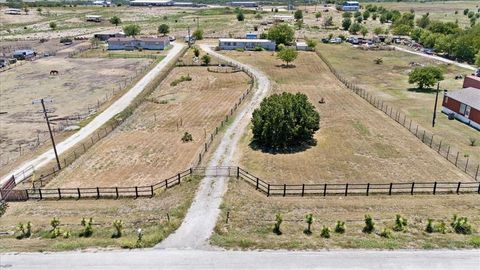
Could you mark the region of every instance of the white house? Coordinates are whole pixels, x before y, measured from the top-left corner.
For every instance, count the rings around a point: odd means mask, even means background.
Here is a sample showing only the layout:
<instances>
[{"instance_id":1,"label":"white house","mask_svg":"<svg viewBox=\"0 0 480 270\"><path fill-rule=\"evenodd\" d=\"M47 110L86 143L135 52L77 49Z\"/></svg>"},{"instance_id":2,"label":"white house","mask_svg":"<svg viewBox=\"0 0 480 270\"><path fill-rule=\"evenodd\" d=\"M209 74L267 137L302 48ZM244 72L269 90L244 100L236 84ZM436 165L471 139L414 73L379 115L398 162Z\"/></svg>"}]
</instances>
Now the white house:
<instances>
[{"instance_id":1,"label":"white house","mask_svg":"<svg viewBox=\"0 0 480 270\"><path fill-rule=\"evenodd\" d=\"M127 37L122 38L111 38L107 40L108 50L132 50L136 49L155 50L164 50L170 43L169 38L167 37L156 38L154 37L139 38Z\"/></svg>"},{"instance_id":2,"label":"white house","mask_svg":"<svg viewBox=\"0 0 480 270\"><path fill-rule=\"evenodd\" d=\"M266 50L273 51L274 51L276 47L276 43L273 41L265 39L242 39L226 38L222 38L220 39L219 40L219 45L218 47L223 50L233 50L238 49L253 50L258 47L260 47Z\"/></svg>"}]
</instances>

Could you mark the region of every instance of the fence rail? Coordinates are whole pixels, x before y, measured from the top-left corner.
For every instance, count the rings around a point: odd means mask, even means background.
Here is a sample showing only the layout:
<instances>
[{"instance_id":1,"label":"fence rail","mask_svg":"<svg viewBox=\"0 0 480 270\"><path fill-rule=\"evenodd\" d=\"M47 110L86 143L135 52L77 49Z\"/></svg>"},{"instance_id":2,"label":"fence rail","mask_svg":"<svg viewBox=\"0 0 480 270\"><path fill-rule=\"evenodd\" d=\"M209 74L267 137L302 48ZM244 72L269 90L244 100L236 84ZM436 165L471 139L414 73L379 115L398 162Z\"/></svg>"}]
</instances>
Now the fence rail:
<instances>
[{"instance_id":1,"label":"fence rail","mask_svg":"<svg viewBox=\"0 0 480 270\"><path fill-rule=\"evenodd\" d=\"M316 51L317 54L339 81L343 83L346 87L394 120L408 130L426 145L435 151L469 176L478 181L480 178L480 162L470 159L469 155L456 150L449 144L437 135L428 131L420 125L416 123L403 112L395 108L390 104L371 94L371 93L351 82L342 76L319 51Z\"/></svg>"}]
</instances>

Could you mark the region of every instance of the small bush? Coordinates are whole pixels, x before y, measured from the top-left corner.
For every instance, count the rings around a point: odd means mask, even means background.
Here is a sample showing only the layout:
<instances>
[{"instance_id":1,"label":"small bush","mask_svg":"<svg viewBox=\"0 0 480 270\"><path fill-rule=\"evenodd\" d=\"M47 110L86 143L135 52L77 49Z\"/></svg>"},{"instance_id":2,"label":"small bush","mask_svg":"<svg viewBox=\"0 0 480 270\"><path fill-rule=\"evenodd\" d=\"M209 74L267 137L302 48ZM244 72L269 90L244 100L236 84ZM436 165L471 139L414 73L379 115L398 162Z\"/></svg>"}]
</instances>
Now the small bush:
<instances>
[{"instance_id":1,"label":"small bush","mask_svg":"<svg viewBox=\"0 0 480 270\"><path fill-rule=\"evenodd\" d=\"M93 219L91 218L90 217L88 221L84 218L82 218L81 223L81 224L83 227L83 229L79 236L82 237L90 237L93 233Z\"/></svg>"},{"instance_id":2,"label":"small bush","mask_svg":"<svg viewBox=\"0 0 480 270\"><path fill-rule=\"evenodd\" d=\"M175 86L182 82L187 81L192 81L192 79L190 75L189 74L185 76L182 75L179 79L177 79L175 80L170 83L170 86Z\"/></svg>"},{"instance_id":3,"label":"small bush","mask_svg":"<svg viewBox=\"0 0 480 270\"><path fill-rule=\"evenodd\" d=\"M470 141L470 146L476 146L477 144L477 139L475 138L471 138L469 139Z\"/></svg>"},{"instance_id":4,"label":"small bush","mask_svg":"<svg viewBox=\"0 0 480 270\"><path fill-rule=\"evenodd\" d=\"M376 58L375 60L374 58L374 63L377 64L382 64L383 63L383 59L381 58Z\"/></svg>"},{"instance_id":5,"label":"small bush","mask_svg":"<svg viewBox=\"0 0 480 270\"><path fill-rule=\"evenodd\" d=\"M375 224L371 216L369 215L365 215L365 226L362 231L369 234L373 232L375 229Z\"/></svg>"},{"instance_id":6,"label":"small bush","mask_svg":"<svg viewBox=\"0 0 480 270\"><path fill-rule=\"evenodd\" d=\"M330 238L330 234L331 230L329 227L325 226L323 226L321 232L321 237L324 238Z\"/></svg>"},{"instance_id":7,"label":"small bush","mask_svg":"<svg viewBox=\"0 0 480 270\"><path fill-rule=\"evenodd\" d=\"M341 234L345 233L346 229L346 227L345 222L341 221L337 221L335 228L335 232Z\"/></svg>"},{"instance_id":8,"label":"small bush","mask_svg":"<svg viewBox=\"0 0 480 270\"><path fill-rule=\"evenodd\" d=\"M7 203L2 201L1 203L0 201L0 217L2 217L5 213L8 207L8 204Z\"/></svg>"},{"instance_id":9,"label":"small bush","mask_svg":"<svg viewBox=\"0 0 480 270\"><path fill-rule=\"evenodd\" d=\"M235 50L238 52L243 52L246 50L243 48L236 48Z\"/></svg>"},{"instance_id":10,"label":"small bush","mask_svg":"<svg viewBox=\"0 0 480 270\"><path fill-rule=\"evenodd\" d=\"M28 238L31 236L32 232L32 226L31 222L27 222L26 224L20 223L17 226L17 231L19 234L19 235L15 237L18 239Z\"/></svg>"},{"instance_id":11,"label":"small bush","mask_svg":"<svg viewBox=\"0 0 480 270\"><path fill-rule=\"evenodd\" d=\"M312 234L311 227L311 226L314 221L313 214L307 214L305 219L307 224L307 228L304 231L304 233L308 235Z\"/></svg>"},{"instance_id":12,"label":"small bush","mask_svg":"<svg viewBox=\"0 0 480 270\"><path fill-rule=\"evenodd\" d=\"M114 235L113 233L112 238L120 238L122 236L123 224L124 224L122 220L114 220L112 224L115 230Z\"/></svg>"},{"instance_id":13,"label":"small bush","mask_svg":"<svg viewBox=\"0 0 480 270\"><path fill-rule=\"evenodd\" d=\"M283 218L281 214L279 213L277 213L275 217L275 222L273 231L275 234L280 235L282 234L280 227L282 222L283 222Z\"/></svg>"},{"instance_id":14,"label":"small bush","mask_svg":"<svg viewBox=\"0 0 480 270\"><path fill-rule=\"evenodd\" d=\"M52 229L50 231L50 236L51 238L55 238L61 235L61 231L59 227L60 225L60 220L56 217L54 217L51 221L51 225Z\"/></svg>"},{"instance_id":15,"label":"small bush","mask_svg":"<svg viewBox=\"0 0 480 270\"><path fill-rule=\"evenodd\" d=\"M193 141L193 137L192 136L189 132L185 132L181 139L183 143Z\"/></svg>"},{"instance_id":16,"label":"small bush","mask_svg":"<svg viewBox=\"0 0 480 270\"><path fill-rule=\"evenodd\" d=\"M402 231L406 230L407 223L407 219L406 219L400 216L402 215L397 214L396 216L395 225L393 228L394 231Z\"/></svg>"},{"instance_id":17,"label":"small bush","mask_svg":"<svg viewBox=\"0 0 480 270\"><path fill-rule=\"evenodd\" d=\"M260 46L256 46L254 49L254 51L264 51L264 48Z\"/></svg>"},{"instance_id":18,"label":"small bush","mask_svg":"<svg viewBox=\"0 0 480 270\"><path fill-rule=\"evenodd\" d=\"M432 219L428 219L427 225L425 229L425 230L427 233L431 233L435 232L435 227L434 229L433 221Z\"/></svg>"},{"instance_id":19,"label":"small bush","mask_svg":"<svg viewBox=\"0 0 480 270\"><path fill-rule=\"evenodd\" d=\"M142 248L144 246L143 241L143 234L142 229L139 228L137 231L137 240L135 246L135 248Z\"/></svg>"},{"instance_id":20,"label":"small bush","mask_svg":"<svg viewBox=\"0 0 480 270\"><path fill-rule=\"evenodd\" d=\"M447 227L445 222L444 221L440 221L440 223L438 223L438 224L434 226L436 232L444 234L447 232Z\"/></svg>"},{"instance_id":21,"label":"small bush","mask_svg":"<svg viewBox=\"0 0 480 270\"><path fill-rule=\"evenodd\" d=\"M463 234L467 235L468 234L472 234L472 225L469 223L467 218L465 217L457 217L457 215L454 215L453 218L451 225L454 230L457 234Z\"/></svg>"},{"instance_id":22,"label":"small bush","mask_svg":"<svg viewBox=\"0 0 480 270\"><path fill-rule=\"evenodd\" d=\"M71 232L69 231L65 231L63 234L63 238L67 239L71 237Z\"/></svg>"},{"instance_id":23,"label":"small bush","mask_svg":"<svg viewBox=\"0 0 480 270\"><path fill-rule=\"evenodd\" d=\"M386 238L392 238L393 235L391 230L387 228L384 228L380 235L381 237Z\"/></svg>"}]
</instances>

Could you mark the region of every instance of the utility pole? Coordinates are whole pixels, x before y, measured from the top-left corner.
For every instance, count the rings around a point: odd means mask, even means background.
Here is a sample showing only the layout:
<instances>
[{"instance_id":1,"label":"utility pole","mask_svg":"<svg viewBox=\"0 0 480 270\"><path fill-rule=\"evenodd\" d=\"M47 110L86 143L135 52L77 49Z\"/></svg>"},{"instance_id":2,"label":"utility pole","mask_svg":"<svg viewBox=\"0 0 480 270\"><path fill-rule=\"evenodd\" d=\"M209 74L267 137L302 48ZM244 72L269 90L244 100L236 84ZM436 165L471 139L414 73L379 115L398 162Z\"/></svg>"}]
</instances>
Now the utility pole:
<instances>
[{"instance_id":1,"label":"utility pole","mask_svg":"<svg viewBox=\"0 0 480 270\"><path fill-rule=\"evenodd\" d=\"M436 95L434 107L432 123L432 127L434 127L435 126L436 116L437 105L439 92L439 83L437 83Z\"/></svg>"},{"instance_id":2,"label":"utility pole","mask_svg":"<svg viewBox=\"0 0 480 270\"><path fill-rule=\"evenodd\" d=\"M42 97L42 99L34 101L33 100L33 104L41 103L44 116L45 117L49 132L53 148L57 164L58 168L58 170L61 170L61 166L56 147L50 124L48 116L48 113L45 106L45 101ZM47 100L47 102L52 102L51 100Z\"/></svg>"}]
</instances>

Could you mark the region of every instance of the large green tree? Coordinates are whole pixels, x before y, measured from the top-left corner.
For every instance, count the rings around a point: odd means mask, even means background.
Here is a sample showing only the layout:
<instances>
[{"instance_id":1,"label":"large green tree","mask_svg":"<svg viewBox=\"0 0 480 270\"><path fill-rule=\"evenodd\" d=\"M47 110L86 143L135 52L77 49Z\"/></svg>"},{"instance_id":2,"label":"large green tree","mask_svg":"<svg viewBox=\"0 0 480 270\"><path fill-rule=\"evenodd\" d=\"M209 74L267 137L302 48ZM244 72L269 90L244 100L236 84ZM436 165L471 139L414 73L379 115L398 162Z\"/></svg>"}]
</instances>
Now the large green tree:
<instances>
[{"instance_id":1,"label":"large green tree","mask_svg":"<svg viewBox=\"0 0 480 270\"><path fill-rule=\"evenodd\" d=\"M287 24L283 23L284 24L279 24L270 28L267 33L268 39L272 40L276 42L277 46L280 44L289 45L293 42L294 36L294 29Z\"/></svg>"},{"instance_id":2,"label":"large green tree","mask_svg":"<svg viewBox=\"0 0 480 270\"><path fill-rule=\"evenodd\" d=\"M291 48L282 48L277 54L278 58L285 62L286 62L287 68L289 65L289 63L293 62L297 57L298 56L298 52L295 49Z\"/></svg>"},{"instance_id":3,"label":"large green tree","mask_svg":"<svg viewBox=\"0 0 480 270\"><path fill-rule=\"evenodd\" d=\"M117 25L121 24L122 21L121 20L118 16L114 16L109 19L110 23L116 25L114 26L119 26Z\"/></svg>"},{"instance_id":4,"label":"large green tree","mask_svg":"<svg viewBox=\"0 0 480 270\"><path fill-rule=\"evenodd\" d=\"M123 27L123 30L126 36L132 36L134 37L140 34L141 30L140 26L136 24L131 24Z\"/></svg>"},{"instance_id":5,"label":"large green tree","mask_svg":"<svg viewBox=\"0 0 480 270\"><path fill-rule=\"evenodd\" d=\"M168 25L166 24L163 24L159 25L158 29L158 33L163 34L164 36L169 33L170 30Z\"/></svg>"},{"instance_id":6,"label":"large green tree","mask_svg":"<svg viewBox=\"0 0 480 270\"><path fill-rule=\"evenodd\" d=\"M253 112L252 122L253 140L260 146L272 149L283 149L293 147L312 142L314 133L320 128L319 124L320 116L305 94L299 93L294 94L285 92L281 94L276 94L264 99L261 103L260 107Z\"/></svg>"},{"instance_id":7,"label":"large green tree","mask_svg":"<svg viewBox=\"0 0 480 270\"><path fill-rule=\"evenodd\" d=\"M437 82L442 80L444 79L442 70L440 68L433 66L428 66L424 67L418 67L413 69L409 74L409 78L408 82L411 84L417 84L417 85L419 89L423 89L426 87L430 87L434 86Z\"/></svg>"}]
</instances>

